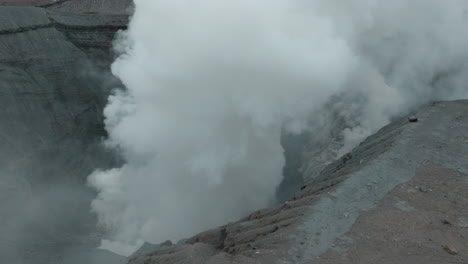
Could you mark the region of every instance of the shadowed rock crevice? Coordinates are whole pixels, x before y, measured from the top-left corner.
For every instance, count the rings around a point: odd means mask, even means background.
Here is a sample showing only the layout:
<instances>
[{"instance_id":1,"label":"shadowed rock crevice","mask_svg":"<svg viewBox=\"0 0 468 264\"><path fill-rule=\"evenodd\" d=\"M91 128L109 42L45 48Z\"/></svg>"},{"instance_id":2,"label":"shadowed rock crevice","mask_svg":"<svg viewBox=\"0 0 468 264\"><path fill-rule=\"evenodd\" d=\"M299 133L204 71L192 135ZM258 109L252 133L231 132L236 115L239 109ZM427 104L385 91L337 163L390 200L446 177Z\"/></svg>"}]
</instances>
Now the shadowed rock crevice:
<instances>
[{"instance_id":1,"label":"shadowed rock crevice","mask_svg":"<svg viewBox=\"0 0 468 264\"><path fill-rule=\"evenodd\" d=\"M0 31L0 35L13 34L21 33L29 31L41 29L46 28L50 28L54 26L51 24L44 24L42 25L35 25L26 27L22 27L15 29L10 29L2 30Z\"/></svg>"}]
</instances>

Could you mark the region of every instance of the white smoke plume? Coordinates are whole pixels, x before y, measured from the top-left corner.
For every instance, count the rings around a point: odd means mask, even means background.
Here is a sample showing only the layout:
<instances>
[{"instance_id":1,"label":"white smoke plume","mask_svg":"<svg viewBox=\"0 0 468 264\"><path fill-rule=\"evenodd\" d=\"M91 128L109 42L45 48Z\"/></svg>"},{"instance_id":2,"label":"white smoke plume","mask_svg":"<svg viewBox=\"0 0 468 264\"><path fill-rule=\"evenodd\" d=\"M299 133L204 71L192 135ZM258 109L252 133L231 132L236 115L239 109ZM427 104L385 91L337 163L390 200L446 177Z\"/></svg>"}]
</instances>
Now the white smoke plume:
<instances>
[{"instance_id":1,"label":"white smoke plume","mask_svg":"<svg viewBox=\"0 0 468 264\"><path fill-rule=\"evenodd\" d=\"M109 146L120 151L125 160L123 167L107 171L95 171L88 180L99 192L91 207L97 213L101 224L113 231L106 245L116 251L115 245L136 245L142 241L159 242L169 239L176 240L245 215L255 209L270 205L274 200L275 189L282 179L284 160L280 137L283 132L297 133L306 130L319 134L327 129L326 113L332 111L347 123L342 133L345 152L394 117L430 100L466 97L467 70L466 1L414 0L363 0L349 1L327 0L135 0L135 11L128 30L122 34L115 45L121 54L112 67L114 74L120 78L126 87L126 91L117 91L110 97L105 112Z\"/></svg>"}]
</instances>

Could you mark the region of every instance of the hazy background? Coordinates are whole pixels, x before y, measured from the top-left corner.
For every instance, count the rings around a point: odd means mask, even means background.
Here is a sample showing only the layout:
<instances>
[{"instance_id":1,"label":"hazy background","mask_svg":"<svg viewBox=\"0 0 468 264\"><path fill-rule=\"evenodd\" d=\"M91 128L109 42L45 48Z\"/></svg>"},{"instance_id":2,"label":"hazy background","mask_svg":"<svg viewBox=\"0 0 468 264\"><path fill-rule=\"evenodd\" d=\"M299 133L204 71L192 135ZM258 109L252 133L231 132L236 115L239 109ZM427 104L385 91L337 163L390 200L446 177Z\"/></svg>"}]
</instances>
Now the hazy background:
<instances>
[{"instance_id":1,"label":"hazy background","mask_svg":"<svg viewBox=\"0 0 468 264\"><path fill-rule=\"evenodd\" d=\"M176 240L245 215L251 211L274 203L276 187L281 183L284 158L280 139L283 134L308 132L319 141L334 133L339 139L337 155L346 153L364 138L394 118L432 100L467 98L467 15L467 1L413 0L359 0L346 2L334 0L160 0L154 1L136 0L134 15L127 31L120 34L114 45L120 55L112 66L113 72L126 85L126 90L115 90L104 111L108 133L107 146L121 153L125 161L124 166L109 170L96 170L87 181L100 193L91 205L101 225L110 231L101 246L127 255L143 241L158 243L168 239ZM339 119L341 126L333 125Z\"/></svg>"}]
</instances>

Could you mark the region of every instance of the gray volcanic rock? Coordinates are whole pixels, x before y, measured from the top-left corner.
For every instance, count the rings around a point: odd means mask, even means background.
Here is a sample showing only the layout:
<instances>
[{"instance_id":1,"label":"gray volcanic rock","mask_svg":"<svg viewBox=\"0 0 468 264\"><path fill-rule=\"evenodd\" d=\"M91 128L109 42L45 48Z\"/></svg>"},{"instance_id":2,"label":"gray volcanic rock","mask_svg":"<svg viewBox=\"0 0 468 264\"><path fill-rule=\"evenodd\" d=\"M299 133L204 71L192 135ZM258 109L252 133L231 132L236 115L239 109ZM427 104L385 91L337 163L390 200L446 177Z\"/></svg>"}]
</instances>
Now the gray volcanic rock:
<instances>
[{"instance_id":1,"label":"gray volcanic rock","mask_svg":"<svg viewBox=\"0 0 468 264\"><path fill-rule=\"evenodd\" d=\"M46 9L58 11L78 13L88 13L111 14L125 14L127 15L131 13L133 9L133 0L0 0L0 6L30 6L46 8Z\"/></svg>"},{"instance_id":2,"label":"gray volcanic rock","mask_svg":"<svg viewBox=\"0 0 468 264\"><path fill-rule=\"evenodd\" d=\"M322 263L326 264L351 263L468 263L467 211L468 203L468 117L468 100L435 103L417 111L418 123L412 123L405 117L390 124L368 138L351 152L326 167L318 176L301 188L291 200L275 207L258 211L236 222L202 233L173 245L169 243L152 247L146 243L145 248L130 258L130 264L223 263Z\"/></svg>"},{"instance_id":3,"label":"gray volcanic rock","mask_svg":"<svg viewBox=\"0 0 468 264\"><path fill-rule=\"evenodd\" d=\"M36 6L48 4L55 2L55 0L0 0L0 6Z\"/></svg>"},{"instance_id":4,"label":"gray volcanic rock","mask_svg":"<svg viewBox=\"0 0 468 264\"><path fill-rule=\"evenodd\" d=\"M89 251L98 245L99 235L95 227L96 218L89 212L89 204L96 194L86 187L86 177L94 168L107 166L118 161L100 145L101 138L106 136L103 124L102 110L111 89L121 84L112 78L109 69L112 57L110 46L115 32L126 27L127 17L109 15L104 16L64 14L35 7L0 7L0 87L2 95L0 99L0 185L0 232L3 238L0 244L0 263L67 263L74 260L64 256L74 248Z\"/></svg>"},{"instance_id":5,"label":"gray volcanic rock","mask_svg":"<svg viewBox=\"0 0 468 264\"><path fill-rule=\"evenodd\" d=\"M40 6L54 10L70 12L83 13L91 13L124 14L131 14L133 5L133 0L58 0L54 2Z\"/></svg>"}]
</instances>

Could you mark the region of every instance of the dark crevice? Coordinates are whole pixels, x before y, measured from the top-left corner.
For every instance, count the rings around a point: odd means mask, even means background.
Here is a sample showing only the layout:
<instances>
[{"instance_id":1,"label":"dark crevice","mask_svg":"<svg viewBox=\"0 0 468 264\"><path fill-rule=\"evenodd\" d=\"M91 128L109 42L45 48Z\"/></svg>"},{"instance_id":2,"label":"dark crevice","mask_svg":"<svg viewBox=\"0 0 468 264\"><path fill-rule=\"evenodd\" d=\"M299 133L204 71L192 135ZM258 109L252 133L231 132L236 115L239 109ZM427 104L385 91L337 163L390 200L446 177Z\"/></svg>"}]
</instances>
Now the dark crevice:
<instances>
[{"instance_id":1,"label":"dark crevice","mask_svg":"<svg viewBox=\"0 0 468 264\"><path fill-rule=\"evenodd\" d=\"M55 26L50 23L48 24L34 25L32 26L22 27L14 29L0 30L0 35L4 35L21 33L29 31L39 30L37 29L51 28Z\"/></svg>"},{"instance_id":2,"label":"dark crevice","mask_svg":"<svg viewBox=\"0 0 468 264\"><path fill-rule=\"evenodd\" d=\"M123 30L127 29L127 25L94 25L90 26L72 25L68 25L57 23L58 22L52 20L51 24L55 26L57 30L62 31L64 30L69 31L88 32L105 32L103 33L110 32L115 32L119 30Z\"/></svg>"},{"instance_id":3,"label":"dark crevice","mask_svg":"<svg viewBox=\"0 0 468 264\"><path fill-rule=\"evenodd\" d=\"M221 241L220 245L217 248L217 249L222 250L225 248L225 242L228 234L226 228L227 227L223 227L220 232L221 232L221 236L220 241Z\"/></svg>"},{"instance_id":4,"label":"dark crevice","mask_svg":"<svg viewBox=\"0 0 468 264\"><path fill-rule=\"evenodd\" d=\"M56 0L55 2L51 3L44 4L40 5L38 5L35 7L47 8L59 5L65 2L71 1L69 0Z\"/></svg>"}]
</instances>

